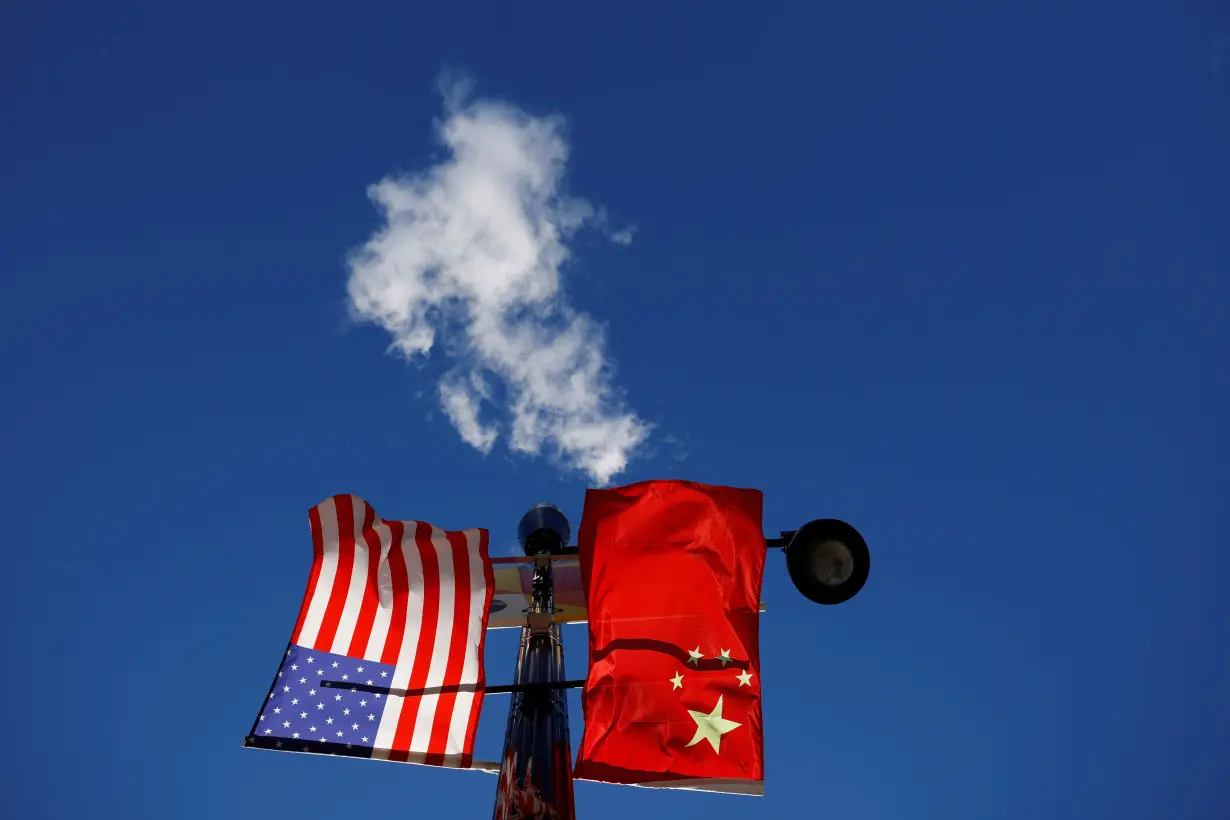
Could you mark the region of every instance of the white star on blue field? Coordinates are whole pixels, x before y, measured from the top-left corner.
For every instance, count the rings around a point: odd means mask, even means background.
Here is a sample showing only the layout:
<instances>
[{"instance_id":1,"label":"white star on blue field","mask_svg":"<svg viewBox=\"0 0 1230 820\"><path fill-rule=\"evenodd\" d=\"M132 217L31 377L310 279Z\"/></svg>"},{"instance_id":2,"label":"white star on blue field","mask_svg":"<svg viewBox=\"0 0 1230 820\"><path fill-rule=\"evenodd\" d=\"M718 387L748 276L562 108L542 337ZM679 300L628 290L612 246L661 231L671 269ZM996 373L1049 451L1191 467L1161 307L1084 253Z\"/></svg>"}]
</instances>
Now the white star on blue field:
<instances>
[{"instance_id":1,"label":"white star on blue field","mask_svg":"<svg viewBox=\"0 0 1230 820\"><path fill-rule=\"evenodd\" d=\"M387 688L394 666L322 652L293 645L286 651L280 670L257 717L257 722L248 738L248 744L260 748L369 757L376 744L376 735L387 698L378 689Z\"/></svg>"}]
</instances>

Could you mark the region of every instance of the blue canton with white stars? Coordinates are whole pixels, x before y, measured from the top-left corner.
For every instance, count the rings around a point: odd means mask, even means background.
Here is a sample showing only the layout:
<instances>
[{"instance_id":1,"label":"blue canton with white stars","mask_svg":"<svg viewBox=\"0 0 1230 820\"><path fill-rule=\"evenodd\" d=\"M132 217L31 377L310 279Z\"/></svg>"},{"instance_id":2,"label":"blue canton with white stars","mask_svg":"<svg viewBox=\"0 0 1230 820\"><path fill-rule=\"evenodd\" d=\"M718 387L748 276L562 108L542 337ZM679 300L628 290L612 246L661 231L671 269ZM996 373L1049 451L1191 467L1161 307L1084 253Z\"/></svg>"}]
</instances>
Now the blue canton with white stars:
<instances>
[{"instance_id":1,"label":"blue canton with white stars","mask_svg":"<svg viewBox=\"0 0 1230 820\"><path fill-rule=\"evenodd\" d=\"M384 692L392 683L393 666L291 645L283 660L275 684L260 713L253 734L248 737L246 745L277 750L371 757L387 697Z\"/></svg>"}]
</instances>

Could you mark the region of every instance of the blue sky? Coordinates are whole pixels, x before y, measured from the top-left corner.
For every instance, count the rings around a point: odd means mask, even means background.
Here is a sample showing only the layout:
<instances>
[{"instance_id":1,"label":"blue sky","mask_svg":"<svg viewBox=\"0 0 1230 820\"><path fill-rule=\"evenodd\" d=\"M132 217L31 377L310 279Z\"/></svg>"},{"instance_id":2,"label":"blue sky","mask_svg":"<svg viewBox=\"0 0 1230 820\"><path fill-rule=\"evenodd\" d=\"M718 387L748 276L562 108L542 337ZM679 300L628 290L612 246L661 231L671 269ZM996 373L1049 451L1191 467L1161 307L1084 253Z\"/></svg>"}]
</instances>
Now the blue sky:
<instances>
[{"instance_id":1,"label":"blue sky","mask_svg":"<svg viewBox=\"0 0 1230 820\"><path fill-rule=\"evenodd\" d=\"M5 543L0 599L10 664L2 682L1 813L11 817L260 818L487 816L496 782L486 775L249 751L240 747L293 625L309 564L308 508L333 493L359 493L384 516L491 529L496 553L509 553L522 510L552 500L577 521L585 486L666 476L763 489L770 534L827 515L855 523L872 545L872 578L854 602L824 610L806 603L770 555L762 630L767 796L761 800L578 784L578 816L917 818L1224 818L1224 763L1230 727L1224 522L1230 273L1230 15L1221 3L1050 3L582 4L68 3L16 0L0 9L0 317ZM497 756L507 701L490 697L479 734L479 756ZM372 255L355 256L387 226L368 188L388 179L396 228ZM489 642L488 679L512 679L513 634ZM584 628L568 627L568 672L584 673ZM448 275L421 276L424 257Z\"/></svg>"}]
</instances>

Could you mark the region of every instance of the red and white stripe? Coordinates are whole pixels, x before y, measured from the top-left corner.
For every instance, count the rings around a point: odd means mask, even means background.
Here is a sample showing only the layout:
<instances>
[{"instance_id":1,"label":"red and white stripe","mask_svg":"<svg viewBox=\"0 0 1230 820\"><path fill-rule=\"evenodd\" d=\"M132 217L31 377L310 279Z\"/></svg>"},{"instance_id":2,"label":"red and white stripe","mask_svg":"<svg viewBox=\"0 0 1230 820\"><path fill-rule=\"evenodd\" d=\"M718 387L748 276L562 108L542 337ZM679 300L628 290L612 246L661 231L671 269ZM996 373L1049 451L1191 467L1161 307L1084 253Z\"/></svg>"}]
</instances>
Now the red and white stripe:
<instances>
[{"instance_id":1,"label":"red and white stripe","mask_svg":"<svg viewBox=\"0 0 1230 820\"><path fill-rule=\"evenodd\" d=\"M389 694L376 736L374 758L467 768L471 766L473 746L485 685L483 658L484 635L495 585L486 530L445 531L421 522L382 521L365 501L355 496L339 494L310 510L315 561L291 642L306 647L395 666L391 680L380 683L405 694Z\"/></svg>"}]
</instances>

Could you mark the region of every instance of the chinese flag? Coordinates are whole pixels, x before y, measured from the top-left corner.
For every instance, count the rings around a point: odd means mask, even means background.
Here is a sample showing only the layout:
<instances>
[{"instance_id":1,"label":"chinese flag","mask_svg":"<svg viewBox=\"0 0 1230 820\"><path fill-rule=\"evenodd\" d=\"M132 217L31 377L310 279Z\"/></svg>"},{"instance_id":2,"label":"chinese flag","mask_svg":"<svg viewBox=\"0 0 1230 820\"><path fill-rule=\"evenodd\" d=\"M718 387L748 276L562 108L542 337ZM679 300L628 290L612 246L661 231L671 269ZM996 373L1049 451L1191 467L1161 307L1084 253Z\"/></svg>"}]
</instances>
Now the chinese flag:
<instances>
[{"instance_id":1,"label":"chinese flag","mask_svg":"<svg viewBox=\"0 0 1230 820\"><path fill-rule=\"evenodd\" d=\"M578 538L582 580L586 592L590 645L589 671L583 694L584 727L574 777L614 783L763 794L763 756L758 637L760 596L766 550L762 528L762 494L755 490L716 487L681 481L651 481L620 488L587 491Z\"/></svg>"}]
</instances>

